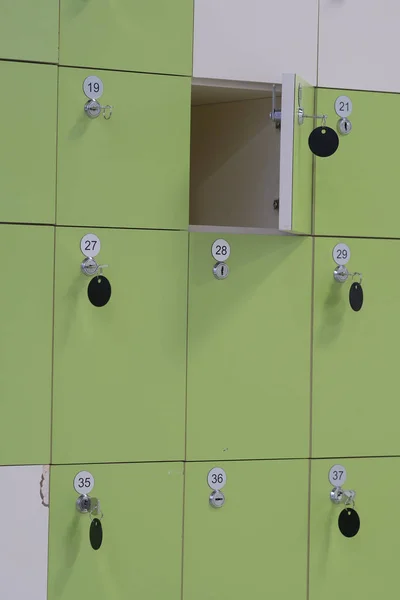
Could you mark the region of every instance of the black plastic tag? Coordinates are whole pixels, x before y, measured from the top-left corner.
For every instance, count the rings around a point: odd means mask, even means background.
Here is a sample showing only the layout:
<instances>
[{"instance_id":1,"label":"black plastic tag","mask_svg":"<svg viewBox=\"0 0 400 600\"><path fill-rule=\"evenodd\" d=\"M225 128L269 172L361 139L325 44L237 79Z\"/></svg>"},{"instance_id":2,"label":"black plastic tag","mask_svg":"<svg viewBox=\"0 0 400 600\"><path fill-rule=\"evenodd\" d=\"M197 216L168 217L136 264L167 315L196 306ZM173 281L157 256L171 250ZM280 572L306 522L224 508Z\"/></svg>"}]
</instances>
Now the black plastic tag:
<instances>
[{"instance_id":1,"label":"black plastic tag","mask_svg":"<svg viewBox=\"0 0 400 600\"><path fill-rule=\"evenodd\" d=\"M339 145L339 138L336 132L332 128L325 126L321 126L314 129L309 136L308 142L310 150L317 156L322 157L329 157L335 153Z\"/></svg>"},{"instance_id":2,"label":"black plastic tag","mask_svg":"<svg viewBox=\"0 0 400 600\"><path fill-rule=\"evenodd\" d=\"M350 538L355 536L358 532L360 528L360 519L358 513L354 509L350 508L346 508L339 514L338 524L340 532L346 537Z\"/></svg>"},{"instance_id":3,"label":"black plastic tag","mask_svg":"<svg viewBox=\"0 0 400 600\"><path fill-rule=\"evenodd\" d=\"M106 305L110 299L111 295L111 285L107 278L102 275L93 277L88 286L88 297L90 301L94 306L98 307L102 307Z\"/></svg>"},{"instance_id":4,"label":"black plastic tag","mask_svg":"<svg viewBox=\"0 0 400 600\"><path fill-rule=\"evenodd\" d=\"M355 311L359 311L362 307L363 303L363 290L361 284L357 282L353 282L350 288L349 293L349 300L351 308Z\"/></svg>"},{"instance_id":5,"label":"black plastic tag","mask_svg":"<svg viewBox=\"0 0 400 600\"><path fill-rule=\"evenodd\" d=\"M94 518L91 523L90 527L89 536L91 545L94 550L98 550L102 545L103 535L101 522L98 518Z\"/></svg>"}]
</instances>

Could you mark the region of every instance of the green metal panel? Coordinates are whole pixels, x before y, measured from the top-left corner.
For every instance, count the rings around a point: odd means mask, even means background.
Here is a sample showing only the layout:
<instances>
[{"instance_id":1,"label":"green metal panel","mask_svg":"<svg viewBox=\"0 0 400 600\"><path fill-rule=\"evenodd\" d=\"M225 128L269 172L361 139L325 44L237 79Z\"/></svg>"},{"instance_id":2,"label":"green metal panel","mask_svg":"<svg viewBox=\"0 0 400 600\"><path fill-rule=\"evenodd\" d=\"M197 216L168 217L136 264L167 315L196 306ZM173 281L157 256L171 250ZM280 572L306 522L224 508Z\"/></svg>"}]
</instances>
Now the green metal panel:
<instances>
[{"instance_id":1,"label":"green metal panel","mask_svg":"<svg viewBox=\"0 0 400 600\"><path fill-rule=\"evenodd\" d=\"M148 0L144 2L140 0L98 0L95 6L86 0L61 0L60 39L60 64L143 72L190 75L192 67L193 0Z\"/></svg>"},{"instance_id":2,"label":"green metal panel","mask_svg":"<svg viewBox=\"0 0 400 600\"><path fill-rule=\"evenodd\" d=\"M183 463L161 463L157 464L84 465L51 467L49 565L49 583L48 600L69 600L73 598L95 598L99 600L143 598L163 598L167 600L175 600L180 597L181 586L183 480ZM80 470L90 471L95 478L95 486L90 495L99 499L104 516L102 520L103 532L103 544L96 552L89 544L90 516L76 511L75 504L78 495L73 488L73 479Z\"/></svg>"},{"instance_id":3,"label":"green metal panel","mask_svg":"<svg viewBox=\"0 0 400 600\"><path fill-rule=\"evenodd\" d=\"M264 461L208 463L191 463L186 466L185 487L184 559L183 590L183 600L202 600L206 598L227 598L234 600L255 597L295 598L301 600L306 599L307 556L308 460L293 461ZM227 475L227 482L223 490L226 500L224 505L218 509L210 507L208 498L211 491L207 484L207 473L214 466L222 467Z\"/></svg>"},{"instance_id":4,"label":"green metal panel","mask_svg":"<svg viewBox=\"0 0 400 600\"><path fill-rule=\"evenodd\" d=\"M298 92L298 86L301 85L302 91L301 105L306 115L310 115L314 114L315 95L315 88L310 85L300 77L296 75L296 81L294 127L293 172L293 194L292 217L292 231L302 233L311 234L312 206L313 164L313 156L308 145L308 139L313 127L313 120L308 118L304 119L303 125L299 125L298 116L299 101Z\"/></svg>"},{"instance_id":5,"label":"green metal panel","mask_svg":"<svg viewBox=\"0 0 400 600\"><path fill-rule=\"evenodd\" d=\"M96 226L177 229L188 228L190 129L190 78L114 72L91 72L87 70L61 68L60 73L59 107L57 223L63 225L87 225ZM84 113L84 106L87 100L82 91L84 78L94 74L102 78L105 92L99 101L114 106L111 118L107 120L101 115L93 120Z\"/></svg>"},{"instance_id":6,"label":"green metal panel","mask_svg":"<svg viewBox=\"0 0 400 600\"><path fill-rule=\"evenodd\" d=\"M56 137L57 87L57 66L27 64L11 62L0 62L0 76L2 84L2 93L0 103L3 115L0 150L2 201L0 211L0 220L4 222L47 223L55 222Z\"/></svg>"},{"instance_id":7,"label":"green metal panel","mask_svg":"<svg viewBox=\"0 0 400 600\"><path fill-rule=\"evenodd\" d=\"M59 3L51 0L2 0L1 7L0 32L0 58L47 62L58 62L58 37ZM34 91L34 87L22 78L19 83L24 89L23 98L26 102L31 96ZM14 76L13 86L18 83L18 75ZM2 90L8 90L8 85L2 84ZM14 100L18 100L18 94L14 94ZM41 88L40 84L36 82L37 88ZM15 126L15 121L10 120ZM47 98L46 105L49 99Z\"/></svg>"},{"instance_id":8,"label":"green metal panel","mask_svg":"<svg viewBox=\"0 0 400 600\"><path fill-rule=\"evenodd\" d=\"M0 431L0 464L47 464L50 459L50 424L52 357L53 260L54 252L54 228L11 225L0 225L0 252L3 257L9 257L2 263L2 290L0 301L2 318L0 332L0 355L1 367L0 388L1 408Z\"/></svg>"},{"instance_id":9,"label":"green metal panel","mask_svg":"<svg viewBox=\"0 0 400 600\"><path fill-rule=\"evenodd\" d=\"M353 104L353 109L349 118L353 126L351 133L344 136L339 134L340 144L336 153L328 159L316 159L315 216L315 233L321 235L359 236L385 238L400 237L400 206L396 193L399 185L398 152L398 141L400 133L400 122L393 116L398 114L400 106L400 95L387 93L317 89L317 111L328 113L328 125L335 128L339 119L334 110L335 99L341 95L349 95Z\"/></svg>"},{"instance_id":10,"label":"green metal panel","mask_svg":"<svg viewBox=\"0 0 400 600\"><path fill-rule=\"evenodd\" d=\"M284 457L303 457L308 456L311 305L311 238L289 236L234 235L224 236L231 245L231 254L228 260L230 274L226 280L216 280L213 275L212 243L221 235L213 234L191 233L190 240L188 355L187 456L189 460L205 460Z\"/></svg>"},{"instance_id":11,"label":"green metal panel","mask_svg":"<svg viewBox=\"0 0 400 600\"><path fill-rule=\"evenodd\" d=\"M327 238L315 240L314 358L313 370L313 456L375 456L399 454L398 424L400 417L400 407L396 397L396 390L398 386L398 350L399 331L397 325L400 300L400 281L391 274L397 273L400 250L400 241ZM351 259L346 266L350 272L358 271L363 274L364 304L360 312L354 312L349 305L350 279L345 283L337 283L332 276L335 266L332 256L333 247L340 242L344 242L350 247Z\"/></svg>"},{"instance_id":12,"label":"green metal panel","mask_svg":"<svg viewBox=\"0 0 400 600\"><path fill-rule=\"evenodd\" d=\"M57 233L56 254L54 404L53 409L53 463L182 460L184 451L184 420L186 365L187 239L186 232L118 230L106 229L93 231L101 240L101 252L96 258L99 263L110 265L104 271L112 286L112 295L108 304L101 308L95 307L88 301L87 288L91 279L80 272L80 240L89 230L72 228L58 228Z\"/></svg>"},{"instance_id":13,"label":"green metal panel","mask_svg":"<svg viewBox=\"0 0 400 600\"><path fill-rule=\"evenodd\" d=\"M329 495L332 488L328 481L328 471L339 459L313 461L312 466L310 588L309 600L336 600L340 595L371 600L382 597L382 592L391 597L397 596L398 580L398 533L397 520L393 514L394 510L382 498L398 498L400 490L399 476L400 458L370 458L366 459L344 459L339 461L347 469L347 480L343 488L356 490L356 509L360 517L360 531L354 538L345 538L338 529L338 517L344 505L332 505Z\"/></svg>"}]
</instances>

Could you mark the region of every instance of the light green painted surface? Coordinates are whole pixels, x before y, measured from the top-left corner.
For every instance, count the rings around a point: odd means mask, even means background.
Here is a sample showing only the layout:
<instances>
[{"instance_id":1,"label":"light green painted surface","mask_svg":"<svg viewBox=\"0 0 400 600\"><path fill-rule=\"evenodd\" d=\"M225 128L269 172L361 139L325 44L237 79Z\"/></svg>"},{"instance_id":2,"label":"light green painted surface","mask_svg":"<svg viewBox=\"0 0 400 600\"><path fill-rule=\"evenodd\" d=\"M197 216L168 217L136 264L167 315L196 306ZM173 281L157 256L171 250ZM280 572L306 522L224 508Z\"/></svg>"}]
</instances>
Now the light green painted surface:
<instances>
[{"instance_id":1,"label":"light green painted surface","mask_svg":"<svg viewBox=\"0 0 400 600\"><path fill-rule=\"evenodd\" d=\"M1 128L1 136L3 141L0 146L1 182L2 201L0 208L0 220L4 222L37 223L54 223L55 214L56 144L57 78L57 66L0 62L0 77L2 84L1 106L3 116Z\"/></svg>"},{"instance_id":2,"label":"light green painted surface","mask_svg":"<svg viewBox=\"0 0 400 600\"><path fill-rule=\"evenodd\" d=\"M313 119L304 119L303 125L299 125L298 118L299 99L298 94L298 89L299 83L302 87L302 96L301 105L304 110L305 114L310 115L314 114L315 88L311 86L304 80L300 77L296 76L294 128L293 171L293 193L292 216L292 231L300 233L311 234L312 210L313 156L308 145L308 139L313 127Z\"/></svg>"},{"instance_id":3,"label":"light green painted surface","mask_svg":"<svg viewBox=\"0 0 400 600\"><path fill-rule=\"evenodd\" d=\"M62 68L60 73L59 110L57 223L63 225L89 225L93 226L180 229L188 228L190 131L190 78L184 78L115 72L92 72L87 70ZM105 91L100 102L114 106L112 118L107 120L101 116L92 120L83 112L87 99L82 92L82 83L86 77L94 74L102 78Z\"/></svg>"},{"instance_id":4,"label":"light green painted surface","mask_svg":"<svg viewBox=\"0 0 400 600\"><path fill-rule=\"evenodd\" d=\"M89 229L61 228L57 230L55 324L55 359L53 422L53 463L142 461L183 459L184 441L186 354L187 254L187 233L103 229L93 231L101 240L101 252L95 259L110 266L104 271L112 286L112 295L108 304L101 308L94 307L88 300L87 287L91 279L80 272L80 239Z\"/></svg>"},{"instance_id":5,"label":"light green painted surface","mask_svg":"<svg viewBox=\"0 0 400 600\"><path fill-rule=\"evenodd\" d=\"M58 62L58 31L59 3L53 0L2 0L1 5L0 34L0 58L48 62ZM34 87L21 77L20 85L24 87L23 99L31 98ZM2 82L2 91L10 88ZM16 75L13 86L19 81ZM18 94L14 94L14 100L18 99ZM40 91L41 86L37 84Z\"/></svg>"},{"instance_id":6,"label":"light green painted surface","mask_svg":"<svg viewBox=\"0 0 400 600\"><path fill-rule=\"evenodd\" d=\"M229 598L233 600L264 597L305 600L307 575L307 514L308 492L308 460L295 461L265 461L188 464L186 468L185 487L184 590L183 600L203 600L207 598ZM210 507L208 500L211 491L207 484L207 473L213 466L221 466L227 473L227 483L223 490L226 500L223 508L217 509Z\"/></svg>"},{"instance_id":7,"label":"light green painted surface","mask_svg":"<svg viewBox=\"0 0 400 600\"><path fill-rule=\"evenodd\" d=\"M304 457L308 455L309 411L311 288L311 239L287 236L235 235L223 236L231 244L231 254L228 261L230 273L226 280L215 280L212 269L215 262L211 255L211 244L222 235L214 234L192 233L190 237L188 356L187 455L189 460L208 460L245 458Z\"/></svg>"},{"instance_id":8,"label":"light green painted surface","mask_svg":"<svg viewBox=\"0 0 400 600\"><path fill-rule=\"evenodd\" d=\"M84 597L99 600L143 598L164 598L168 600L175 600L180 597L181 583L183 482L183 467L181 463L161 463L153 464L95 465L57 466L51 469L50 539L49 552L49 586L48 600L67 600ZM95 486L90 495L99 499L104 516L102 520L103 532L103 544L97 552L91 548L89 541L90 518L88 514L79 514L74 506L78 495L73 488L73 479L80 470L89 470L95 478Z\"/></svg>"},{"instance_id":9,"label":"light green painted surface","mask_svg":"<svg viewBox=\"0 0 400 600\"><path fill-rule=\"evenodd\" d=\"M313 375L313 456L368 456L395 455L400 453L398 426L400 418L400 406L397 399L399 326L397 326L400 302L400 281L393 274L397 273L400 253L400 241L331 238L315 240L314 358ZM337 242L347 242L351 252L350 262L346 265L350 272L358 271L363 274L364 305L358 314L351 309L348 298L351 281L341 284L333 280L335 264L332 257L332 251Z\"/></svg>"},{"instance_id":10,"label":"light green painted surface","mask_svg":"<svg viewBox=\"0 0 400 600\"><path fill-rule=\"evenodd\" d=\"M0 359L1 365L0 384L1 412L0 427L0 464L47 464L50 458L50 424L52 359L52 329L54 228L11 225L0 225L0 252L3 257L9 257L2 264L2 292L0 298L1 319L0 336Z\"/></svg>"},{"instance_id":11,"label":"light green painted surface","mask_svg":"<svg viewBox=\"0 0 400 600\"><path fill-rule=\"evenodd\" d=\"M148 0L144 1L138 0L97 0L95 6L91 0L61 0L60 41L60 63L66 65L156 73L191 75L192 66L193 0Z\"/></svg>"},{"instance_id":12,"label":"light green painted surface","mask_svg":"<svg viewBox=\"0 0 400 600\"><path fill-rule=\"evenodd\" d=\"M354 459L344 459L339 461L347 470L347 478L344 488L356 490L356 509L360 517L360 531L354 538L345 538L338 529L338 517L344 505L333 505L328 497L332 488L328 480L328 471L339 459L333 459L313 462L312 466L310 586L310 600L336 600L338 595L369 600L375 600L384 596L393 597L397 596L398 576L398 521L395 509L382 499L398 498L400 490L400 481L398 475L400 468L400 458Z\"/></svg>"},{"instance_id":13,"label":"light green painted surface","mask_svg":"<svg viewBox=\"0 0 400 600\"><path fill-rule=\"evenodd\" d=\"M344 94L349 96L353 104L353 110L349 118L354 128L348 136L339 135L340 143L338 150L332 157L325 159L316 159L316 180L315 233L321 235L361 236L385 238L400 237L400 205L397 195L399 184L398 149L398 141L400 134L400 122L393 116L398 114L400 106L400 95L387 93L318 89L317 94L317 111L329 114L328 125L336 129L339 118L334 112L334 102L337 97Z\"/></svg>"}]
</instances>

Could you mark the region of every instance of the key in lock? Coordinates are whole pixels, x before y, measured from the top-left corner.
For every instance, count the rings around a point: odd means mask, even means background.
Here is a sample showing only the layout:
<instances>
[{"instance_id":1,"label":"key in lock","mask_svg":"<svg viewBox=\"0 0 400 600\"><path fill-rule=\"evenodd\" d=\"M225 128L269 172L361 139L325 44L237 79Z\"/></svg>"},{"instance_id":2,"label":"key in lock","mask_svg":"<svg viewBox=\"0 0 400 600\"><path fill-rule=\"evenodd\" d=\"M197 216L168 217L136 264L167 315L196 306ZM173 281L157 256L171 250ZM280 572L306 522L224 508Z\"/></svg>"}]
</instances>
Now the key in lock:
<instances>
[{"instance_id":1,"label":"key in lock","mask_svg":"<svg viewBox=\"0 0 400 600\"><path fill-rule=\"evenodd\" d=\"M92 500L89 496L85 495L82 495L77 498L76 502L76 506L77 510L81 513L87 513L91 510L92 504Z\"/></svg>"}]
</instances>

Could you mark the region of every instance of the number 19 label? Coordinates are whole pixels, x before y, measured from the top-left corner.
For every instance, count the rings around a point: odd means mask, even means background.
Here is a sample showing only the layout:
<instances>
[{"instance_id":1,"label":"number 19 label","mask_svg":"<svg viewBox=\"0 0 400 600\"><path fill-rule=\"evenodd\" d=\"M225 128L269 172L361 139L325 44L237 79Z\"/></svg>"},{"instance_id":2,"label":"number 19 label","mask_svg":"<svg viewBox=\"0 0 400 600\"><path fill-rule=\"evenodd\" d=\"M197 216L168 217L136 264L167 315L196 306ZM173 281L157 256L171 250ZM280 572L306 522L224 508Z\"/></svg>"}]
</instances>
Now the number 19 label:
<instances>
[{"instance_id":1,"label":"number 19 label","mask_svg":"<svg viewBox=\"0 0 400 600\"><path fill-rule=\"evenodd\" d=\"M101 79L95 76L89 76L84 80L83 85L83 90L85 95L90 99L97 99L101 97L103 93L103 83Z\"/></svg>"},{"instance_id":2,"label":"number 19 label","mask_svg":"<svg viewBox=\"0 0 400 600\"><path fill-rule=\"evenodd\" d=\"M347 477L346 468L341 465L336 464L330 469L329 474L329 481L333 486L337 487L342 486L345 482Z\"/></svg>"},{"instance_id":3,"label":"number 19 label","mask_svg":"<svg viewBox=\"0 0 400 600\"><path fill-rule=\"evenodd\" d=\"M225 472L222 468L214 467L208 474L207 479L209 487L213 490L219 491L225 486L227 478Z\"/></svg>"}]
</instances>

